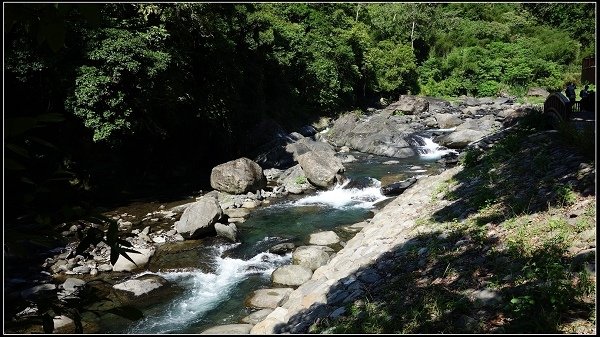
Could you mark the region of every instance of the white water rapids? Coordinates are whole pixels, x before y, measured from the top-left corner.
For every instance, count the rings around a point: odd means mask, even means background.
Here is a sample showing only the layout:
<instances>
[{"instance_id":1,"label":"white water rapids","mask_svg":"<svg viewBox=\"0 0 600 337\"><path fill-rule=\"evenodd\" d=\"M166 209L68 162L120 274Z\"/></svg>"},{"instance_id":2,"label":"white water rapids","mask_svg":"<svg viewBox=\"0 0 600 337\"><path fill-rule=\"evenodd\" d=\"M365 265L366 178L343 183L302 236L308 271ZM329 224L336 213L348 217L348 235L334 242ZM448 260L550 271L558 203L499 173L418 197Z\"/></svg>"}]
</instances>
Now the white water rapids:
<instances>
[{"instance_id":1,"label":"white water rapids","mask_svg":"<svg viewBox=\"0 0 600 337\"><path fill-rule=\"evenodd\" d=\"M380 189L381 184L377 179L369 178L372 184L364 188L346 188L350 181L348 180L341 184L337 184L332 190L320 191L315 195L303 198L293 203L294 206L299 206L319 204L325 205L339 209L343 209L348 207L367 208L371 208L377 203L388 198L381 194Z\"/></svg>"},{"instance_id":2,"label":"white water rapids","mask_svg":"<svg viewBox=\"0 0 600 337\"><path fill-rule=\"evenodd\" d=\"M171 282L176 283L186 289L183 295L178 297L166 309L162 309L158 316L147 316L129 329L128 333L159 334L177 332L201 320L206 313L216 308L229 297L232 292L236 291L238 285L249 276L259 274L268 278L277 267L288 264L291 259L291 253L283 256L270 253L261 253L246 261L239 259L220 256L227 251L240 243L215 247L215 259L216 269L215 273L204 273L200 271L191 271L155 273Z\"/></svg>"},{"instance_id":3,"label":"white water rapids","mask_svg":"<svg viewBox=\"0 0 600 337\"><path fill-rule=\"evenodd\" d=\"M450 153L458 154L456 150L446 148L436 143L430 138L414 135L415 146L420 157L427 160L434 160L439 159L443 156ZM445 131L448 129L440 129L439 131Z\"/></svg>"}]
</instances>

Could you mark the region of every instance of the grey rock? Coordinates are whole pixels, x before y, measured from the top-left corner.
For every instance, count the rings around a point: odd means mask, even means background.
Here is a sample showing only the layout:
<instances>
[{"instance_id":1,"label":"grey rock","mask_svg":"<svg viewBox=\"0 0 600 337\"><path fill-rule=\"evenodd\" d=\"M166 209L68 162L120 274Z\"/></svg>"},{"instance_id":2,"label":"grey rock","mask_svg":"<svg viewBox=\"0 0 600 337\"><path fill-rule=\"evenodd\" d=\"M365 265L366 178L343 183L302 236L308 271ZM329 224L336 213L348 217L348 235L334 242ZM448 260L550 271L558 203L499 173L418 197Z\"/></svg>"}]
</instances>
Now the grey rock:
<instances>
[{"instance_id":1,"label":"grey rock","mask_svg":"<svg viewBox=\"0 0 600 337\"><path fill-rule=\"evenodd\" d=\"M296 246L292 243L283 243L272 246L270 249L269 247L269 252L276 254L283 255L287 253L292 251L295 247Z\"/></svg>"},{"instance_id":2,"label":"grey rock","mask_svg":"<svg viewBox=\"0 0 600 337\"><path fill-rule=\"evenodd\" d=\"M168 281L162 277L158 275L146 274L146 275L117 284L114 285L113 288L133 293L134 296L140 296L144 294L150 293L156 289L168 284Z\"/></svg>"},{"instance_id":3,"label":"grey rock","mask_svg":"<svg viewBox=\"0 0 600 337\"><path fill-rule=\"evenodd\" d=\"M63 284L62 283L62 288L66 291L70 293L71 293L84 286L86 283L84 280L76 278L67 278Z\"/></svg>"},{"instance_id":4,"label":"grey rock","mask_svg":"<svg viewBox=\"0 0 600 337\"><path fill-rule=\"evenodd\" d=\"M253 324L253 325L258 323L263 320L272 312L273 312L273 309L267 308L269 309L262 309L254 312L249 315L242 318L241 321L244 323Z\"/></svg>"},{"instance_id":5,"label":"grey rock","mask_svg":"<svg viewBox=\"0 0 600 337\"><path fill-rule=\"evenodd\" d=\"M216 198L208 196L204 196L187 208L182 215L180 220L175 223L175 228L179 234L183 236L186 239L194 239L206 234L213 233L214 229L214 224L222 217L222 211Z\"/></svg>"},{"instance_id":6,"label":"grey rock","mask_svg":"<svg viewBox=\"0 0 600 337\"><path fill-rule=\"evenodd\" d=\"M331 231L325 231L321 232L315 233L310 234L309 243L312 245L325 245L323 246L335 244L340 242L340 238L339 237L335 232Z\"/></svg>"},{"instance_id":7,"label":"grey rock","mask_svg":"<svg viewBox=\"0 0 600 337\"><path fill-rule=\"evenodd\" d=\"M133 263L121 255L119 257L113 266L113 271L131 271L142 268L147 264L149 259L154 253L154 248L136 248L132 248L140 253L139 254L133 253L127 253L130 258L135 262Z\"/></svg>"},{"instance_id":8,"label":"grey rock","mask_svg":"<svg viewBox=\"0 0 600 337\"><path fill-rule=\"evenodd\" d=\"M277 307L283 303L289 296L293 289L291 288L271 288L267 289L262 289L256 290L250 294L245 304L250 307L261 308L269 308L273 309Z\"/></svg>"},{"instance_id":9,"label":"grey rock","mask_svg":"<svg viewBox=\"0 0 600 337\"><path fill-rule=\"evenodd\" d=\"M272 282L278 284L286 286L298 286L304 283L310 279L313 273L311 269L307 267L300 265L284 265L274 270L271 276Z\"/></svg>"},{"instance_id":10,"label":"grey rock","mask_svg":"<svg viewBox=\"0 0 600 337\"><path fill-rule=\"evenodd\" d=\"M261 167L255 162L247 158L243 157L238 159L221 164L212 169L210 179L211 187L216 190L233 194L242 194L250 191L253 192L262 189L266 187L266 178Z\"/></svg>"},{"instance_id":11,"label":"grey rock","mask_svg":"<svg viewBox=\"0 0 600 337\"><path fill-rule=\"evenodd\" d=\"M319 267L328 263L330 259L331 254L334 251L330 248L325 246L301 246L296 248L292 254L292 259L293 263L305 266L309 268L314 271Z\"/></svg>"},{"instance_id":12,"label":"grey rock","mask_svg":"<svg viewBox=\"0 0 600 337\"><path fill-rule=\"evenodd\" d=\"M226 224L216 223L215 225L215 229L218 236L224 237L228 239L233 242L237 242L237 228L235 224L233 223Z\"/></svg>"},{"instance_id":13,"label":"grey rock","mask_svg":"<svg viewBox=\"0 0 600 337\"><path fill-rule=\"evenodd\" d=\"M210 335L217 334L250 334L250 331L254 325L250 324L227 324L229 325L224 325L212 327L201 332L201 334L212 334Z\"/></svg>"}]
</instances>

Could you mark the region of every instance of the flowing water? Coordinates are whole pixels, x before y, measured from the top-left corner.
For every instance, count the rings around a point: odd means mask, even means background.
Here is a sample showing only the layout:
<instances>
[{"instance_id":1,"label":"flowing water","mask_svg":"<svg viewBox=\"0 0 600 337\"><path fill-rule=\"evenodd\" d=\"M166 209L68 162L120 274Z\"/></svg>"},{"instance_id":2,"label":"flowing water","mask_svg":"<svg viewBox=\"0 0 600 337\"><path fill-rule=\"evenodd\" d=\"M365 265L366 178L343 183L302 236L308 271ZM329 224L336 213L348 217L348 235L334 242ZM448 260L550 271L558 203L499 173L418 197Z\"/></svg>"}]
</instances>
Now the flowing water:
<instances>
[{"instance_id":1,"label":"flowing water","mask_svg":"<svg viewBox=\"0 0 600 337\"><path fill-rule=\"evenodd\" d=\"M309 234L320 231L333 230L343 239L350 239L338 228L345 225L350 225L372 217L374 209L381 207L391 199L380 194L381 183L387 184L420 175L437 174L441 166L434 160L451 151L440 147L425 137L416 136L414 144L420 156L404 159L399 159L349 152L358 160L345 164L347 181L329 190L318 191L309 195L292 196L285 201L254 210L244 223L237 224L239 243L213 246L211 257L215 272L187 271L157 273L162 277L179 285L184 291L168 303L155 306L144 310L145 318L135 322L114 319L106 330L110 333L157 334L168 333L197 333L216 325L240 323L240 319L253 311L244 306L245 298L254 290L270 287L270 274L279 266L291 263L291 253L281 256L267 252L269 248L278 243L291 242L298 246L308 244Z\"/></svg>"}]
</instances>

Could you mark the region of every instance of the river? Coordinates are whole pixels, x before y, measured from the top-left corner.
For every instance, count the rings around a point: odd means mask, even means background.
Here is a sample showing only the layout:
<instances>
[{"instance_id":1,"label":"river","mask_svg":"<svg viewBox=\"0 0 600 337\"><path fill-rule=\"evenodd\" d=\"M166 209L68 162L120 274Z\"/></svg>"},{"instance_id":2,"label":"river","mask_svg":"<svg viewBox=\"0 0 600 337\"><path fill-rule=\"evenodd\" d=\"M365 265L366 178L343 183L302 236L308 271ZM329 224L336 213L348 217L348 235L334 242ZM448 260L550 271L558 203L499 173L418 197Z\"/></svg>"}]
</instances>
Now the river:
<instances>
[{"instance_id":1,"label":"river","mask_svg":"<svg viewBox=\"0 0 600 337\"><path fill-rule=\"evenodd\" d=\"M449 151L438 147L428 139L424 138L417 143L419 156L403 159L384 157L353 152L347 154L354 156L358 160L344 164L348 181L329 190L323 190L308 194L290 197L279 202L254 210L244 223L237 224L239 243L220 243L212 246L208 256L214 272L195 270L156 273L166 279L179 285L185 291L168 302L144 309L144 318L134 323L112 315L110 320L103 320L100 325L104 333L132 334L197 333L216 325L240 323L240 319L254 311L244 305L245 298L254 290L271 287L270 275L277 267L291 263L291 253L280 255L269 253L268 249L278 243L291 242L298 246L307 245L310 233L326 230L335 231L343 241L350 239L352 234L342 230L342 226L353 224L372 217L377 209L383 207L390 198L380 194L381 183L387 184L414 176L436 174L443 169L436 160Z\"/></svg>"}]
</instances>

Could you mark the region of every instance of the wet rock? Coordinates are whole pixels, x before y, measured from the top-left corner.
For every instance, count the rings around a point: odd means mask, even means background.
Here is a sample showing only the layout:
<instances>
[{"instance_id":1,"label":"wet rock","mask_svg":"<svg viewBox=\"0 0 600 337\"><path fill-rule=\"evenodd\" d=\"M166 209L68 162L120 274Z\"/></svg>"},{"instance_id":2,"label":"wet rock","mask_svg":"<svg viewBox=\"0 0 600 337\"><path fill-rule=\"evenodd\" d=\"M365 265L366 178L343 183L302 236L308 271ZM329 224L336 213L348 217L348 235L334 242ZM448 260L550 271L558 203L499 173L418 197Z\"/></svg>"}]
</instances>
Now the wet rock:
<instances>
[{"instance_id":1,"label":"wet rock","mask_svg":"<svg viewBox=\"0 0 600 337\"><path fill-rule=\"evenodd\" d=\"M363 221L352 225L344 226L341 228L344 230L351 233L355 233L358 232L368 225L369 224L365 221Z\"/></svg>"},{"instance_id":2,"label":"wet rock","mask_svg":"<svg viewBox=\"0 0 600 337\"><path fill-rule=\"evenodd\" d=\"M238 234L236 225L232 223L227 224L227 225L219 223L215 223L215 229L217 233L218 236L224 237L228 239L233 242L237 242L237 234Z\"/></svg>"},{"instance_id":3,"label":"wet rock","mask_svg":"<svg viewBox=\"0 0 600 337\"><path fill-rule=\"evenodd\" d=\"M153 272L173 270L193 268L202 270L204 272L211 272L215 269L212 265L212 261L209 257L209 253L205 248L202 240L187 240L176 242L168 242L158 247L155 254L153 255L148 264L148 270Z\"/></svg>"},{"instance_id":4,"label":"wet rock","mask_svg":"<svg viewBox=\"0 0 600 337\"><path fill-rule=\"evenodd\" d=\"M133 293L134 296L140 296L148 293L169 283L167 280L157 275L143 275L143 276L114 285L113 288Z\"/></svg>"},{"instance_id":5,"label":"wet rock","mask_svg":"<svg viewBox=\"0 0 600 337\"><path fill-rule=\"evenodd\" d=\"M104 303L110 306L115 306L132 305L139 309L143 308L170 300L175 296L179 294L183 291L180 287L173 283L169 282L161 276L153 274L145 274L129 280L116 284L109 289L104 286L103 290L105 294L104 297L112 303Z\"/></svg>"},{"instance_id":6,"label":"wet rock","mask_svg":"<svg viewBox=\"0 0 600 337\"><path fill-rule=\"evenodd\" d=\"M381 187L380 190L383 195L389 196L394 195L398 195L402 193L408 188L414 184L417 180L415 176L400 182L397 182Z\"/></svg>"},{"instance_id":7,"label":"wet rock","mask_svg":"<svg viewBox=\"0 0 600 337\"><path fill-rule=\"evenodd\" d=\"M269 252L274 253L272 254L284 255L287 253L292 251L295 247L296 246L292 243L283 243L275 245L273 247L269 248Z\"/></svg>"}]
</instances>

